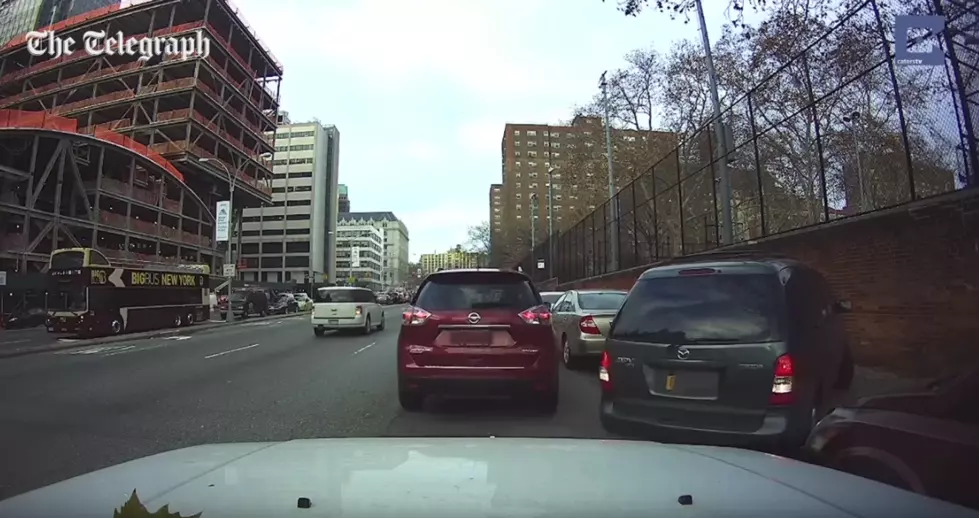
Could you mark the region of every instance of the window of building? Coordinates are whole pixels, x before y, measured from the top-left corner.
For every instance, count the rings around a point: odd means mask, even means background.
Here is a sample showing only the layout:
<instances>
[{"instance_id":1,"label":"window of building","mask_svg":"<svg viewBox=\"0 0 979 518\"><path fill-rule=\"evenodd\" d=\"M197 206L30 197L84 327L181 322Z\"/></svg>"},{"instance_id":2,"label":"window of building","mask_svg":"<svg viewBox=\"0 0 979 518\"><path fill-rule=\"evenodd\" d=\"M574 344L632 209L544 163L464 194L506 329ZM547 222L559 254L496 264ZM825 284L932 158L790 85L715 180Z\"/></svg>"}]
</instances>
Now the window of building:
<instances>
[{"instance_id":1,"label":"window of building","mask_svg":"<svg viewBox=\"0 0 979 518\"><path fill-rule=\"evenodd\" d=\"M551 132L550 136L553 138L558 138L561 136L559 132Z\"/></svg>"},{"instance_id":2,"label":"window of building","mask_svg":"<svg viewBox=\"0 0 979 518\"><path fill-rule=\"evenodd\" d=\"M312 172L291 172L286 176L289 178L311 178L312 176Z\"/></svg>"},{"instance_id":3,"label":"window of building","mask_svg":"<svg viewBox=\"0 0 979 518\"><path fill-rule=\"evenodd\" d=\"M554 152L552 154L551 152L551 157L555 158L559 158L560 157L560 153Z\"/></svg>"},{"instance_id":4,"label":"window of building","mask_svg":"<svg viewBox=\"0 0 979 518\"><path fill-rule=\"evenodd\" d=\"M515 194L516 199L520 199L522 198L522 194L520 193L516 193L516 196Z\"/></svg>"},{"instance_id":5,"label":"window of building","mask_svg":"<svg viewBox=\"0 0 979 518\"><path fill-rule=\"evenodd\" d=\"M520 171L516 171L515 173L515 177L519 178L521 177L521 173Z\"/></svg>"},{"instance_id":6,"label":"window of building","mask_svg":"<svg viewBox=\"0 0 979 518\"><path fill-rule=\"evenodd\" d=\"M300 228L298 229L286 229L285 235L308 235L309 233L309 229L307 228Z\"/></svg>"},{"instance_id":7,"label":"window of building","mask_svg":"<svg viewBox=\"0 0 979 518\"><path fill-rule=\"evenodd\" d=\"M513 134L516 138L517 137L521 136L521 131L519 130L514 130Z\"/></svg>"},{"instance_id":8,"label":"window of building","mask_svg":"<svg viewBox=\"0 0 979 518\"><path fill-rule=\"evenodd\" d=\"M520 147L521 143L520 141L515 141L514 144L515 147Z\"/></svg>"},{"instance_id":9,"label":"window of building","mask_svg":"<svg viewBox=\"0 0 979 518\"><path fill-rule=\"evenodd\" d=\"M309 200L291 200L288 202L288 206L309 206L311 205L311 201Z\"/></svg>"},{"instance_id":10,"label":"window of building","mask_svg":"<svg viewBox=\"0 0 979 518\"><path fill-rule=\"evenodd\" d=\"M536 137L536 131L534 130L528 130L526 133L527 136L532 137Z\"/></svg>"},{"instance_id":11,"label":"window of building","mask_svg":"<svg viewBox=\"0 0 979 518\"><path fill-rule=\"evenodd\" d=\"M553 142L552 144L551 142L551 147L554 148L560 148L560 142Z\"/></svg>"},{"instance_id":12,"label":"window of building","mask_svg":"<svg viewBox=\"0 0 979 518\"><path fill-rule=\"evenodd\" d=\"M310 253L310 243L307 241L298 241L296 242L290 242L286 243L286 253Z\"/></svg>"},{"instance_id":13,"label":"window of building","mask_svg":"<svg viewBox=\"0 0 979 518\"><path fill-rule=\"evenodd\" d=\"M286 216L286 220L292 221L305 220L309 220L311 215L307 214L290 214Z\"/></svg>"},{"instance_id":14,"label":"window of building","mask_svg":"<svg viewBox=\"0 0 979 518\"><path fill-rule=\"evenodd\" d=\"M537 178L538 174L537 172L532 172L527 175L531 178Z\"/></svg>"},{"instance_id":15,"label":"window of building","mask_svg":"<svg viewBox=\"0 0 979 518\"><path fill-rule=\"evenodd\" d=\"M515 187L519 189L520 187L521 189L521 182L516 182L515 185Z\"/></svg>"},{"instance_id":16,"label":"window of building","mask_svg":"<svg viewBox=\"0 0 979 518\"><path fill-rule=\"evenodd\" d=\"M527 157L536 158L537 156L537 152L535 151L528 151L527 155L529 156Z\"/></svg>"},{"instance_id":17,"label":"window of building","mask_svg":"<svg viewBox=\"0 0 979 518\"><path fill-rule=\"evenodd\" d=\"M520 167L521 166L521 162L520 161L516 161L515 164L516 167Z\"/></svg>"},{"instance_id":18,"label":"window of building","mask_svg":"<svg viewBox=\"0 0 979 518\"><path fill-rule=\"evenodd\" d=\"M272 236L283 235L283 230L281 229L267 229L262 231L262 235L265 236Z\"/></svg>"},{"instance_id":19,"label":"window of building","mask_svg":"<svg viewBox=\"0 0 979 518\"><path fill-rule=\"evenodd\" d=\"M536 141L528 141L527 143L527 147L535 147L537 143Z\"/></svg>"},{"instance_id":20,"label":"window of building","mask_svg":"<svg viewBox=\"0 0 979 518\"><path fill-rule=\"evenodd\" d=\"M288 164L291 165L310 164L314 163L312 158L292 158L294 159L289 159Z\"/></svg>"},{"instance_id":21,"label":"window of building","mask_svg":"<svg viewBox=\"0 0 979 518\"><path fill-rule=\"evenodd\" d=\"M516 204L516 210L522 210L522 204Z\"/></svg>"},{"instance_id":22,"label":"window of building","mask_svg":"<svg viewBox=\"0 0 979 518\"><path fill-rule=\"evenodd\" d=\"M528 162L528 166L531 167L537 167L537 163L535 162Z\"/></svg>"}]
</instances>

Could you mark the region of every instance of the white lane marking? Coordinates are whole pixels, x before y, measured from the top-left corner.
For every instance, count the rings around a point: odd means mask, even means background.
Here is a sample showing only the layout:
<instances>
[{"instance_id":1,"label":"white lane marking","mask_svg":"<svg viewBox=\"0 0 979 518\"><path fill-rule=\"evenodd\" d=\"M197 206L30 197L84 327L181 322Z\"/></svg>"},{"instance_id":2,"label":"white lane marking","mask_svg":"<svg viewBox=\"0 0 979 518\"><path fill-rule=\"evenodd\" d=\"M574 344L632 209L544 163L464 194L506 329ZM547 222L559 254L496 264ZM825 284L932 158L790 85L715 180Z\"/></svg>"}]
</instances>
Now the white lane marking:
<instances>
[{"instance_id":1,"label":"white lane marking","mask_svg":"<svg viewBox=\"0 0 979 518\"><path fill-rule=\"evenodd\" d=\"M31 340L27 339L22 339L22 340L2 341L0 344L7 345L21 343L28 342Z\"/></svg>"},{"instance_id":2,"label":"white lane marking","mask_svg":"<svg viewBox=\"0 0 979 518\"><path fill-rule=\"evenodd\" d=\"M221 356L227 354L235 352L253 348L260 345L256 343L251 345L230 350L217 353L210 355L204 357L204 359L209 359Z\"/></svg>"},{"instance_id":3,"label":"white lane marking","mask_svg":"<svg viewBox=\"0 0 979 518\"><path fill-rule=\"evenodd\" d=\"M136 347L135 345L129 345L131 346L126 346L118 349L114 351L108 353L103 356L107 356L106 357L120 354L125 353L130 351Z\"/></svg>"},{"instance_id":4,"label":"white lane marking","mask_svg":"<svg viewBox=\"0 0 979 518\"><path fill-rule=\"evenodd\" d=\"M64 351L59 351L54 354L60 355L88 355L112 352L121 350L122 349L128 349L135 346L131 346L119 345L117 346L99 346L81 349L76 349Z\"/></svg>"},{"instance_id":5,"label":"white lane marking","mask_svg":"<svg viewBox=\"0 0 979 518\"><path fill-rule=\"evenodd\" d=\"M376 342L373 342L368 345L361 348L354 352L353 355L356 355L368 349L376 344Z\"/></svg>"},{"instance_id":6,"label":"white lane marking","mask_svg":"<svg viewBox=\"0 0 979 518\"><path fill-rule=\"evenodd\" d=\"M167 340L178 340L182 341L183 340L187 340L191 338L190 336L181 336L177 335L179 336L169 336L164 338Z\"/></svg>"}]
</instances>

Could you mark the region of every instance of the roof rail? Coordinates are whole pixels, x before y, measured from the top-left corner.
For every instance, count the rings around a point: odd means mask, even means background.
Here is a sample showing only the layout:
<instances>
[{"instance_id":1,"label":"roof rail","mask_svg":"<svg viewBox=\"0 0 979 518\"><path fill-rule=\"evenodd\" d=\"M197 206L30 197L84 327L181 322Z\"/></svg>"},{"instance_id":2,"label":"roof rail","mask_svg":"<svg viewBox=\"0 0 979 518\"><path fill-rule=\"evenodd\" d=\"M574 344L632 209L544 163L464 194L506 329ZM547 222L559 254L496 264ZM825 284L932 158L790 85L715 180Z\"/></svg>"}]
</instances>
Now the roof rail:
<instances>
[{"instance_id":1,"label":"roof rail","mask_svg":"<svg viewBox=\"0 0 979 518\"><path fill-rule=\"evenodd\" d=\"M670 258L656 263L658 265L667 265L688 262L694 262L743 259L745 260L758 259L772 259L797 260L793 257L782 253L755 250L737 251L731 251L717 250L713 251L699 252L694 254Z\"/></svg>"}]
</instances>

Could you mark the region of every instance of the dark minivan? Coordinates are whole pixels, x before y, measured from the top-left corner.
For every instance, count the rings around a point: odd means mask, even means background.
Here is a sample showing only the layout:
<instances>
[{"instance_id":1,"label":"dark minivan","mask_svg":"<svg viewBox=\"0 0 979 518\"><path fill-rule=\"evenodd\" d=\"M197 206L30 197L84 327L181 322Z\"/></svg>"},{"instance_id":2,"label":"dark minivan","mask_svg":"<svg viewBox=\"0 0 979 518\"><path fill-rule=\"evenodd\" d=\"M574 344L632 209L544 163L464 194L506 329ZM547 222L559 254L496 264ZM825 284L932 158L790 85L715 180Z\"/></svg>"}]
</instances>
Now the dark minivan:
<instances>
[{"instance_id":1,"label":"dark minivan","mask_svg":"<svg viewBox=\"0 0 979 518\"><path fill-rule=\"evenodd\" d=\"M638 278L614 321L602 357L600 371L602 394L600 418L605 430L617 433L647 435L658 440L794 450L803 444L816 421L825 413L834 389L847 389L853 377L853 365L840 313L848 311L849 304L835 299L828 283L818 271L790 259L762 259L690 260L650 268Z\"/></svg>"}]
</instances>

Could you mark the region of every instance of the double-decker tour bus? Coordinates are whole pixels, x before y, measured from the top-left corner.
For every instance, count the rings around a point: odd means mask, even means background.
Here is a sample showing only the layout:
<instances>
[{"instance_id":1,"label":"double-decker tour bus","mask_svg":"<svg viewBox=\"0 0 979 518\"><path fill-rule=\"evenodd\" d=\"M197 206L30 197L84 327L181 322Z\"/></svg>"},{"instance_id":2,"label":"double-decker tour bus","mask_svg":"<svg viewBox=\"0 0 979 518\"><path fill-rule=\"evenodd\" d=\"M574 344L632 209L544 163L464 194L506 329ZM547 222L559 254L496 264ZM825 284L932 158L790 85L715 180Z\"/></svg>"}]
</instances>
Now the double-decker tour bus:
<instances>
[{"instance_id":1,"label":"double-decker tour bus","mask_svg":"<svg viewBox=\"0 0 979 518\"><path fill-rule=\"evenodd\" d=\"M69 248L52 251L48 272L51 279L51 289L48 300L48 331L95 336L119 334L125 332L184 326L210 319L209 284L209 268L205 265L141 265L112 265L99 250L88 248Z\"/></svg>"}]
</instances>

